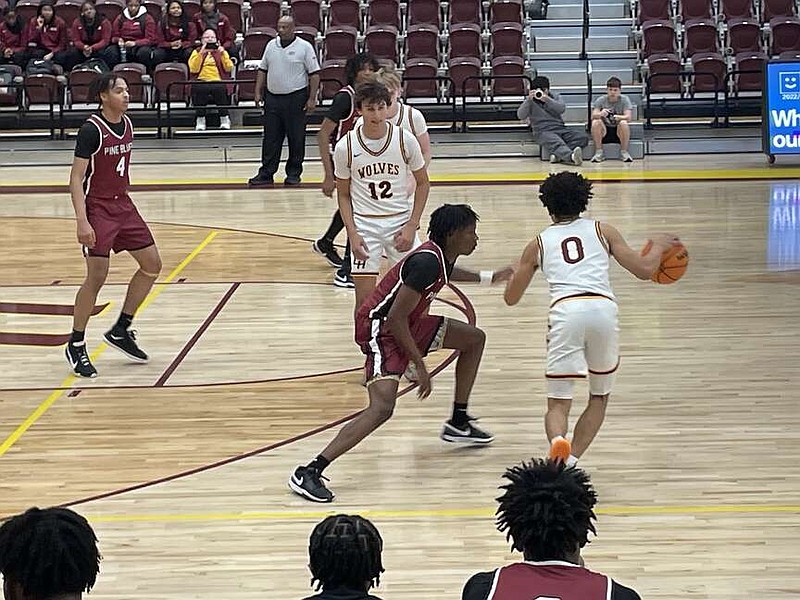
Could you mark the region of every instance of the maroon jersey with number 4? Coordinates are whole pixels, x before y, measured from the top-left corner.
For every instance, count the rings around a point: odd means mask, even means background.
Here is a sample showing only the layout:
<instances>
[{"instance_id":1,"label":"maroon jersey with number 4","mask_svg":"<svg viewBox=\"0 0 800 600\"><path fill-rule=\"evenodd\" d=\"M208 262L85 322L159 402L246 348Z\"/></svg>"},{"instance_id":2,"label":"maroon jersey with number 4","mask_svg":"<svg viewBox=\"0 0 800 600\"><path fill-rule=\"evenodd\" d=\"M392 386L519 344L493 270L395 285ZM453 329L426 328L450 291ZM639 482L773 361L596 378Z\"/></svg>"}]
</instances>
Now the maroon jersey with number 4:
<instances>
[{"instance_id":1,"label":"maroon jersey with number 4","mask_svg":"<svg viewBox=\"0 0 800 600\"><path fill-rule=\"evenodd\" d=\"M597 573L580 566L559 561L549 561L533 563L518 563L498 568L495 574L488 600L531 600L537 598L543 600L606 600L610 597L612 585L610 578L603 574Z\"/></svg>"},{"instance_id":2,"label":"maroon jersey with number 4","mask_svg":"<svg viewBox=\"0 0 800 600\"><path fill-rule=\"evenodd\" d=\"M100 135L100 144L97 150L91 157L84 177L83 188L87 199L113 199L127 196L129 185L129 168L131 151L133 139L133 128L130 120L127 116L123 115L125 126L124 131L121 136L116 134L99 115L91 115L87 121L97 127Z\"/></svg>"}]
</instances>

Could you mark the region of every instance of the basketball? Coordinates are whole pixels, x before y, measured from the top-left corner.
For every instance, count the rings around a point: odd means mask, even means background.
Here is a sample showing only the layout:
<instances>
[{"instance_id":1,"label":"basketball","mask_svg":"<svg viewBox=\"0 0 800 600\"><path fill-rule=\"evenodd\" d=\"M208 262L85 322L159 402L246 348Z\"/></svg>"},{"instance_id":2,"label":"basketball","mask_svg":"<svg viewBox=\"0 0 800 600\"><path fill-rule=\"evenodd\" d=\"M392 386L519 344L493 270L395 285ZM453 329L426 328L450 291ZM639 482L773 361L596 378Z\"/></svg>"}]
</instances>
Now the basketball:
<instances>
[{"instance_id":1,"label":"basketball","mask_svg":"<svg viewBox=\"0 0 800 600\"><path fill-rule=\"evenodd\" d=\"M660 266L654 273L651 278L656 283L667 285L675 282L682 278L688 268L689 260L689 253L685 246L679 242L663 253L661 259ZM642 256L647 255L652 247L652 241L648 241L641 252Z\"/></svg>"}]
</instances>

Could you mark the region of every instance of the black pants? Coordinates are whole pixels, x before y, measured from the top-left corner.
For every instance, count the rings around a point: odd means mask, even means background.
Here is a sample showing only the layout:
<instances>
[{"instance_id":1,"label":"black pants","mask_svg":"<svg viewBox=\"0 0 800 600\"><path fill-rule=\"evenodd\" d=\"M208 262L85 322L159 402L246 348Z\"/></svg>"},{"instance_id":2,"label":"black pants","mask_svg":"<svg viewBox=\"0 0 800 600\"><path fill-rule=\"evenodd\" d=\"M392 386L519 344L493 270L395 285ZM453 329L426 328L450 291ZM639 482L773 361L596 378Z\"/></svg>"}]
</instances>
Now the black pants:
<instances>
[{"instance_id":1,"label":"black pants","mask_svg":"<svg viewBox=\"0 0 800 600\"><path fill-rule=\"evenodd\" d=\"M168 62L187 63L192 51L191 47L187 49L182 48L174 49L156 48L153 53L153 66Z\"/></svg>"},{"instance_id":2,"label":"black pants","mask_svg":"<svg viewBox=\"0 0 800 600\"><path fill-rule=\"evenodd\" d=\"M122 62L137 63L143 64L150 72L154 66L153 59L153 48L150 46L135 46L126 48L126 61L121 61L121 54L119 46L109 45L109 52L114 63L118 64Z\"/></svg>"},{"instance_id":3,"label":"black pants","mask_svg":"<svg viewBox=\"0 0 800 600\"><path fill-rule=\"evenodd\" d=\"M264 179L272 179L278 170L284 138L288 138L289 156L286 165L286 173L287 177L299 179L302 173L302 164L304 159L305 145L306 114L304 108L308 98L308 87L292 93L283 95L275 95L267 92L264 107L264 135L262 145L262 164L259 170L258 177Z\"/></svg>"},{"instance_id":4,"label":"black pants","mask_svg":"<svg viewBox=\"0 0 800 600\"><path fill-rule=\"evenodd\" d=\"M12 53L11 57L7 58L2 54L0 54L0 64L13 64L18 66L23 69L24 69L27 64L28 58L28 53L24 50Z\"/></svg>"},{"instance_id":5,"label":"black pants","mask_svg":"<svg viewBox=\"0 0 800 600\"><path fill-rule=\"evenodd\" d=\"M51 61L61 66L66 73L69 69L69 59L70 51L67 50L55 52ZM27 58L28 60L37 59L41 59L51 52L49 50L41 48L33 48L28 50Z\"/></svg>"},{"instance_id":6,"label":"black pants","mask_svg":"<svg viewBox=\"0 0 800 600\"><path fill-rule=\"evenodd\" d=\"M206 117L206 106L210 103L219 106L219 116L228 116L230 111L226 108L230 103L230 99L227 93L227 86L223 83L207 83L199 85L192 85L192 101L196 109L196 113L198 117Z\"/></svg>"},{"instance_id":7,"label":"black pants","mask_svg":"<svg viewBox=\"0 0 800 600\"><path fill-rule=\"evenodd\" d=\"M88 57L81 51L76 48L69 49L67 59L69 65L64 65L65 71L71 70L80 64L93 59L102 60L111 70L118 63L118 55L114 53L114 46L108 46L93 53Z\"/></svg>"}]
</instances>

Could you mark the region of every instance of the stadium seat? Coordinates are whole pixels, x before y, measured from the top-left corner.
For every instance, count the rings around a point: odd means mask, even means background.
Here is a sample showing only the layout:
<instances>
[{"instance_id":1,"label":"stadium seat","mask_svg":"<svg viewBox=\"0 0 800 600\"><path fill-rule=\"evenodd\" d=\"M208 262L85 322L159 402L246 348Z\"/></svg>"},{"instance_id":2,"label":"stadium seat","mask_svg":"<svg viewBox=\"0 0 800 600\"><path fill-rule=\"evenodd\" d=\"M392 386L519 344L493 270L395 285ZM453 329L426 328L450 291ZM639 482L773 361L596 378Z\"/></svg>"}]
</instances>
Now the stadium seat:
<instances>
[{"instance_id":1,"label":"stadium seat","mask_svg":"<svg viewBox=\"0 0 800 600\"><path fill-rule=\"evenodd\" d=\"M643 43L643 56L646 58L653 55L672 54L676 53L676 38L674 26L670 21L655 20L646 22L642 25Z\"/></svg>"},{"instance_id":2,"label":"stadium seat","mask_svg":"<svg viewBox=\"0 0 800 600\"><path fill-rule=\"evenodd\" d=\"M523 56L524 47L523 49L524 30L522 24L511 22L500 22L491 26L492 57L507 56Z\"/></svg>"},{"instance_id":3,"label":"stadium seat","mask_svg":"<svg viewBox=\"0 0 800 600\"><path fill-rule=\"evenodd\" d=\"M368 26L389 26L397 28L399 30L401 26L400 17L400 2L397 0L371 0L368 4Z\"/></svg>"},{"instance_id":4,"label":"stadium seat","mask_svg":"<svg viewBox=\"0 0 800 600\"><path fill-rule=\"evenodd\" d=\"M128 83L130 102L137 103L147 103L147 84L149 81L145 65L138 63L122 63L115 66L113 70L115 72L121 73Z\"/></svg>"},{"instance_id":5,"label":"stadium seat","mask_svg":"<svg viewBox=\"0 0 800 600\"><path fill-rule=\"evenodd\" d=\"M174 63L163 63L156 66L153 73L153 82L157 95L158 101L165 102L168 96L171 102L187 101L189 91L186 86L180 85L169 85L175 82L188 80L189 72L186 64Z\"/></svg>"},{"instance_id":6,"label":"stadium seat","mask_svg":"<svg viewBox=\"0 0 800 600\"><path fill-rule=\"evenodd\" d=\"M727 43L730 53L735 55L744 52L759 52L763 50L762 41L762 32L760 24L756 21L751 19L743 20L738 18L729 20L728 24L727 39Z\"/></svg>"},{"instance_id":7,"label":"stadium seat","mask_svg":"<svg viewBox=\"0 0 800 600\"><path fill-rule=\"evenodd\" d=\"M225 15L230 22L232 30L239 33L243 32L244 26L242 12L242 0L218 0L217 7L220 13Z\"/></svg>"},{"instance_id":8,"label":"stadium seat","mask_svg":"<svg viewBox=\"0 0 800 600\"><path fill-rule=\"evenodd\" d=\"M697 53L691 56L692 71L693 71L691 86L692 93L701 92L724 91L725 85L726 65L721 55L717 53Z\"/></svg>"},{"instance_id":9,"label":"stadium seat","mask_svg":"<svg viewBox=\"0 0 800 600\"><path fill-rule=\"evenodd\" d=\"M68 87L71 104L80 103L86 103L90 101L90 94L89 92L91 84L98 78L99 74L96 70L90 69L82 69L78 68L72 70L68 76Z\"/></svg>"},{"instance_id":10,"label":"stadium seat","mask_svg":"<svg viewBox=\"0 0 800 600\"><path fill-rule=\"evenodd\" d=\"M686 24L687 24L693 21L712 18L712 9L711 0L680 0L680 10L681 20Z\"/></svg>"},{"instance_id":11,"label":"stadium seat","mask_svg":"<svg viewBox=\"0 0 800 600\"><path fill-rule=\"evenodd\" d=\"M24 75L24 82L25 102L27 106L34 105L49 105L51 102L56 105L60 105L61 103L63 88L56 75L44 74L32 74L28 75Z\"/></svg>"},{"instance_id":12,"label":"stadium seat","mask_svg":"<svg viewBox=\"0 0 800 600\"><path fill-rule=\"evenodd\" d=\"M639 25L643 25L646 21L668 21L671 17L669 8L670 4L670 0L640 0L636 5L639 9L638 20Z\"/></svg>"},{"instance_id":13,"label":"stadium seat","mask_svg":"<svg viewBox=\"0 0 800 600\"><path fill-rule=\"evenodd\" d=\"M250 27L247 31L244 37L242 49L243 55L243 60L260 60L269 41L277 37L277 31L271 27L262 26L258 27Z\"/></svg>"},{"instance_id":14,"label":"stadium seat","mask_svg":"<svg viewBox=\"0 0 800 600\"><path fill-rule=\"evenodd\" d=\"M438 73L438 64L436 60L428 58L418 58L406 60L404 75L404 97L413 97L438 98L438 81L435 79ZM416 78L423 77L427 79L414 79L408 80L405 78Z\"/></svg>"},{"instance_id":15,"label":"stadium seat","mask_svg":"<svg viewBox=\"0 0 800 600\"><path fill-rule=\"evenodd\" d=\"M460 24L451 25L449 31L449 51L448 56L451 58L464 57L462 56L481 58L481 27L473 23L458 23Z\"/></svg>"},{"instance_id":16,"label":"stadium seat","mask_svg":"<svg viewBox=\"0 0 800 600\"><path fill-rule=\"evenodd\" d=\"M17 87L9 87L7 88L0 88L0 106L15 106L19 105L22 89ZM22 69L16 65L4 65L4 68L10 71L14 77L14 80L20 83L22 82Z\"/></svg>"},{"instance_id":17,"label":"stadium seat","mask_svg":"<svg viewBox=\"0 0 800 600\"><path fill-rule=\"evenodd\" d=\"M426 24L435 26L438 29L441 25L441 19L440 2L437 0L408 0L408 26Z\"/></svg>"},{"instance_id":18,"label":"stadium seat","mask_svg":"<svg viewBox=\"0 0 800 600\"><path fill-rule=\"evenodd\" d=\"M16 12L24 25L25 27L31 19L37 15L39 0L18 0L15 6Z\"/></svg>"},{"instance_id":19,"label":"stadium seat","mask_svg":"<svg viewBox=\"0 0 800 600\"><path fill-rule=\"evenodd\" d=\"M405 55L406 59L425 58L439 60L439 31L435 26L428 24L415 24L409 26L406 33L406 51Z\"/></svg>"},{"instance_id":20,"label":"stadium seat","mask_svg":"<svg viewBox=\"0 0 800 600\"><path fill-rule=\"evenodd\" d=\"M724 19L729 22L733 19L750 19L754 17L753 6L752 0L722 0L721 5L721 14Z\"/></svg>"},{"instance_id":21,"label":"stadium seat","mask_svg":"<svg viewBox=\"0 0 800 600\"><path fill-rule=\"evenodd\" d=\"M319 31L322 27L320 12L320 0L292 0L290 5L291 13L297 27L311 27Z\"/></svg>"},{"instance_id":22,"label":"stadium seat","mask_svg":"<svg viewBox=\"0 0 800 600\"><path fill-rule=\"evenodd\" d=\"M661 93L680 93L682 89L679 72L681 71L681 64L677 56L673 54L663 54L648 57L647 62L649 72L648 79L650 92ZM668 76L673 73L675 76Z\"/></svg>"},{"instance_id":23,"label":"stadium seat","mask_svg":"<svg viewBox=\"0 0 800 600\"><path fill-rule=\"evenodd\" d=\"M366 50L379 59L383 59L397 63L398 54L397 43L398 31L395 27L387 26L372 26L367 28L365 38Z\"/></svg>"},{"instance_id":24,"label":"stadium seat","mask_svg":"<svg viewBox=\"0 0 800 600\"><path fill-rule=\"evenodd\" d=\"M779 55L784 52L800 50L800 20L794 17L775 17L770 22L771 51L772 55Z\"/></svg>"},{"instance_id":25,"label":"stadium seat","mask_svg":"<svg viewBox=\"0 0 800 600\"><path fill-rule=\"evenodd\" d=\"M481 11L482 5L481 0L449 0L450 13L449 22L452 25L464 23L482 25Z\"/></svg>"},{"instance_id":26,"label":"stadium seat","mask_svg":"<svg viewBox=\"0 0 800 600\"><path fill-rule=\"evenodd\" d=\"M685 47L684 48L685 56L688 58L698 53L714 53L719 52L718 30L715 22L711 20L695 20L689 22L685 25L684 32Z\"/></svg>"},{"instance_id":27,"label":"stadium seat","mask_svg":"<svg viewBox=\"0 0 800 600\"><path fill-rule=\"evenodd\" d=\"M280 0L255 0L251 5L249 19L249 27L268 27L276 30L278 21L281 15L281 5Z\"/></svg>"},{"instance_id":28,"label":"stadium seat","mask_svg":"<svg viewBox=\"0 0 800 600\"><path fill-rule=\"evenodd\" d=\"M329 9L329 21L328 26L343 26L352 27L359 31L362 29L361 8L358 0L330 0Z\"/></svg>"},{"instance_id":29,"label":"stadium seat","mask_svg":"<svg viewBox=\"0 0 800 600\"><path fill-rule=\"evenodd\" d=\"M498 23L510 22L523 24L523 4L522 0L493 0L489 6L490 25Z\"/></svg>"},{"instance_id":30,"label":"stadium seat","mask_svg":"<svg viewBox=\"0 0 800 600\"><path fill-rule=\"evenodd\" d=\"M448 96L462 97L462 86L466 86L466 93L467 97L481 97L481 83L480 79L473 78L468 80L467 77L477 77L481 75L481 60L475 57L459 57L449 60L449 75L452 80L452 84L449 88Z\"/></svg>"},{"instance_id":31,"label":"stadium seat","mask_svg":"<svg viewBox=\"0 0 800 600\"><path fill-rule=\"evenodd\" d=\"M147 11L153 18L157 23L159 23L163 15L165 7L165 0L143 0L143 5Z\"/></svg>"},{"instance_id":32,"label":"stadium seat","mask_svg":"<svg viewBox=\"0 0 800 600\"><path fill-rule=\"evenodd\" d=\"M356 29L350 26L330 26L325 33L323 51L324 60L337 59L348 59L357 53L357 41L358 33Z\"/></svg>"},{"instance_id":33,"label":"stadium seat","mask_svg":"<svg viewBox=\"0 0 800 600\"><path fill-rule=\"evenodd\" d=\"M81 2L80 0L58 0L55 6L57 14L60 17L64 20L68 29L69 29L76 18L80 16Z\"/></svg>"},{"instance_id":34,"label":"stadium seat","mask_svg":"<svg viewBox=\"0 0 800 600\"><path fill-rule=\"evenodd\" d=\"M492 59L491 63L492 75L510 75L521 77L516 79L493 79L491 82L492 96L510 96L521 97L525 96L527 88L527 84L526 80L522 78L524 74L524 61L522 57L518 56L500 56Z\"/></svg>"},{"instance_id":35,"label":"stadium seat","mask_svg":"<svg viewBox=\"0 0 800 600\"><path fill-rule=\"evenodd\" d=\"M751 73L736 73L734 76L734 89L737 91L761 91L763 87L763 66L767 59L766 55L762 52L743 52L735 56L735 71L758 71Z\"/></svg>"},{"instance_id":36,"label":"stadium seat","mask_svg":"<svg viewBox=\"0 0 800 600\"><path fill-rule=\"evenodd\" d=\"M766 23L770 22L774 17L792 17L796 16L796 12L794 0L762 0L762 13L763 11L762 21Z\"/></svg>"}]
</instances>

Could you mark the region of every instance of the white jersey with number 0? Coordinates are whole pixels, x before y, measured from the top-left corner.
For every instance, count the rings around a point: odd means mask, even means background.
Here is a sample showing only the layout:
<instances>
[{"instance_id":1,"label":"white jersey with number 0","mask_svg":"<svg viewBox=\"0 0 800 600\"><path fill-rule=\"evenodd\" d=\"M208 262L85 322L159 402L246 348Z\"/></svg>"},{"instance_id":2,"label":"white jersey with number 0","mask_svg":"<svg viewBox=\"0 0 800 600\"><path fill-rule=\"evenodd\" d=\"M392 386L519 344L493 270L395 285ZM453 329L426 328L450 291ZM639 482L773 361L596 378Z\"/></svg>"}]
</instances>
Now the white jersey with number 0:
<instances>
[{"instance_id":1,"label":"white jersey with number 0","mask_svg":"<svg viewBox=\"0 0 800 600\"><path fill-rule=\"evenodd\" d=\"M334 164L335 176L340 179L350 179L350 194L354 214L368 217L384 217L410 213L413 206L413 198L407 194L407 182L410 174L424 167L424 159L418 142L410 132L387 122L387 133L383 138L375 140L366 138L363 132L363 125L358 125L337 142L334 153Z\"/></svg>"},{"instance_id":2,"label":"white jersey with number 0","mask_svg":"<svg viewBox=\"0 0 800 600\"><path fill-rule=\"evenodd\" d=\"M614 296L609 281L609 268L610 256L607 242L601 234L599 222L585 218L580 218L568 223L553 224L541 232L537 238L540 256L539 262L543 274L549 284L551 296L551 305L566 297L588 294L604 296L614 301Z\"/></svg>"}]
</instances>

